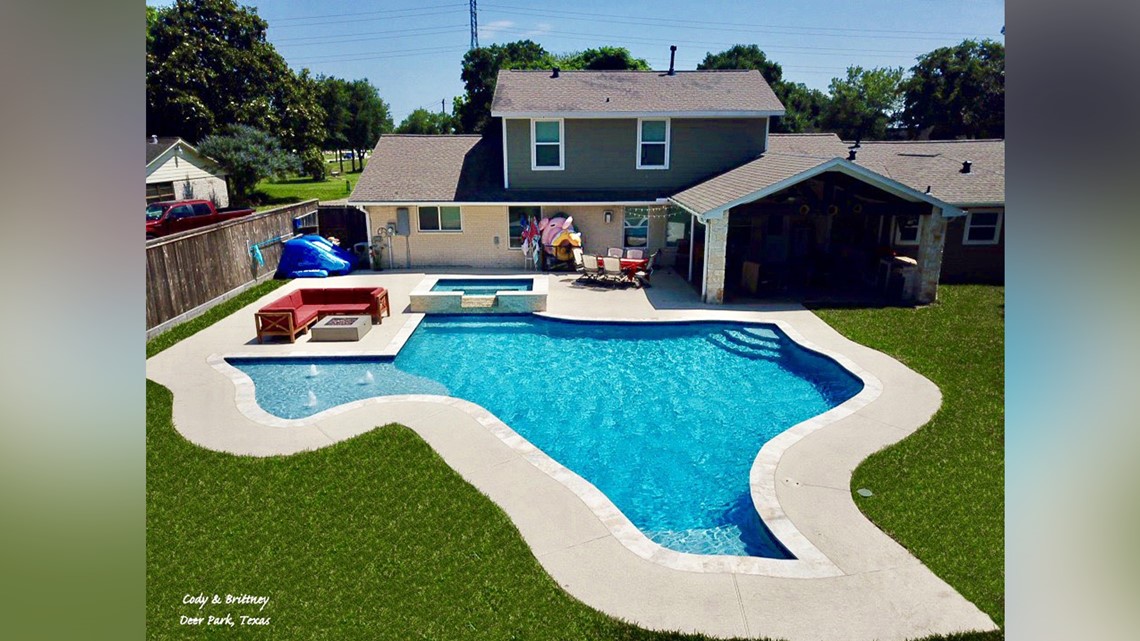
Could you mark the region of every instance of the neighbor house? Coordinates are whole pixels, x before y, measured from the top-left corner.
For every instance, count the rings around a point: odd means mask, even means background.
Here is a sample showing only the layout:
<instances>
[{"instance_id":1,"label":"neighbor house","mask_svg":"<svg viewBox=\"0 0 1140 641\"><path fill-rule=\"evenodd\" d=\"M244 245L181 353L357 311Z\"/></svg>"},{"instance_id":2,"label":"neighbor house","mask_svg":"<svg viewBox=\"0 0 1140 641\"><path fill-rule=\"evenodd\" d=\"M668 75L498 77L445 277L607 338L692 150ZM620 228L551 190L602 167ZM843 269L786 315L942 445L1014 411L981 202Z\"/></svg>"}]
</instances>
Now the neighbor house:
<instances>
[{"instance_id":1,"label":"neighbor house","mask_svg":"<svg viewBox=\"0 0 1140 641\"><path fill-rule=\"evenodd\" d=\"M935 300L939 279L1001 282L1003 273L1004 141L846 142L831 134L771 135L770 120L784 114L784 107L758 71L514 71L500 70L491 109L494 122L485 136L383 135L348 202L366 210L372 230L390 224L403 232L393 245L396 266L524 268L519 221L522 216L572 216L587 253L603 254L612 247L661 250L660 259L692 283L706 302L719 302L766 288L781 292L810 287L853 290L894 283L906 299L919 302Z\"/></svg>"},{"instance_id":2,"label":"neighbor house","mask_svg":"<svg viewBox=\"0 0 1140 641\"><path fill-rule=\"evenodd\" d=\"M228 191L225 175L212 160L202 155L190 144L177 137L167 138L152 136L146 142L146 203L168 200L202 199L211 200L218 207L228 207Z\"/></svg>"}]
</instances>

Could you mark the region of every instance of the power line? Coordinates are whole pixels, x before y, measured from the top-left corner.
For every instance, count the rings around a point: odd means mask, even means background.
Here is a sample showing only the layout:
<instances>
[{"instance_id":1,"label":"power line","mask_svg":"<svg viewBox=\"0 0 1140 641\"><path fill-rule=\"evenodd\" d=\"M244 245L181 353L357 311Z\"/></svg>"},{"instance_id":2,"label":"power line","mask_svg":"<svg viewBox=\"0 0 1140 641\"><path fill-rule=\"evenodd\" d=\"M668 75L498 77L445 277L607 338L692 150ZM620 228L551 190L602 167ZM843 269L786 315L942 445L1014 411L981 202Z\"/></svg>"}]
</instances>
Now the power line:
<instances>
[{"instance_id":1,"label":"power line","mask_svg":"<svg viewBox=\"0 0 1140 641\"><path fill-rule=\"evenodd\" d=\"M308 35L297 38L273 38L269 41L276 43L290 43L303 41L320 44L331 42L356 42L362 40L375 40L369 36L378 35L388 35L390 40L396 38L413 38L413 36L432 35L443 33L451 33L467 31L466 25L450 25L448 26L424 26L413 29L399 29L387 31L371 31L363 33L353 33L322 35ZM402 35L390 35L394 33Z\"/></svg>"},{"instance_id":2,"label":"power line","mask_svg":"<svg viewBox=\"0 0 1140 641\"><path fill-rule=\"evenodd\" d=\"M801 37L807 35L832 38L863 38L930 41L939 38L939 36L910 36L864 33L859 33L867 30L854 30L856 33L825 33L819 28L812 29L793 27L782 27L778 29L803 29L801 33L793 33L759 25L748 26L737 23L731 26L698 26L690 21L646 22L644 20L653 20L664 21L668 19L644 18L633 20L624 20L620 17L613 17L606 15L582 14L592 16L587 18L553 15L549 12L540 12L533 10L518 10L493 7L499 13L529 17L558 18L595 24L601 22L646 27L682 27L688 30L719 31L729 31L751 33L768 33L777 35L796 36Z\"/></svg>"},{"instance_id":3,"label":"power line","mask_svg":"<svg viewBox=\"0 0 1140 641\"><path fill-rule=\"evenodd\" d=\"M362 22L389 21L410 18L433 16L450 15L456 13L453 9L452 11L427 11L405 15L374 18L369 18L346 20L339 20L315 22L308 22L293 24L270 26L271 29L278 29L301 28L317 26L323 26L343 24L357 24Z\"/></svg>"},{"instance_id":4,"label":"power line","mask_svg":"<svg viewBox=\"0 0 1140 641\"><path fill-rule=\"evenodd\" d=\"M463 54L466 50L453 46L407 50L402 50L402 53L387 52L376 55L372 55L335 59L317 59L318 57L299 58L291 60L296 63L313 62L320 64L338 62L349 62L371 60L408 57L416 57L427 54L454 53ZM342 55L353 56L357 54L336 54L337 56Z\"/></svg>"},{"instance_id":5,"label":"power line","mask_svg":"<svg viewBox=\"0 0 1140 641\"><path fill-rule=\"evenodd\" d=\"M663 18L648 16L608 15L591 12L581 12L558 9L536 9L492 2L490 7L500 11L509 10L526 11L536 14L540 17L553 17L545 14L551 14L584 16L592 22L617 18L665 23L673 23L660 25L646 24L644 26L687 26L695 24L734 27L746 27L797 30L812 33L823 31L835 31L853 33L874 33L893 34L906 33L920 35L965 37L985 37L984 35L961 32L946 32L911 30L856 28L822 27L803 27L792 25L766 24L753 24L734 22L724 22Z\"/></svg>"},{"instance_id":6,"label":"power line","mask_svg":"<svg viewBox=\"0 0 1140 641\"><path fill-rule=\"evenodd\" d=\"M362 12L287 17L279 18L264 18L273 23L299 21L340 17L347 17L410 12L439 8L456 8L466 6L462 3L451 3L449 4L444 4L423 6L403 9L396 9Z\"/></svg>"},{"instance_id":7,"label":"power line","mask_svg":"<svg viewBox=\"0 0 1140 641\"><path fill-rule=\"evenodd\" d=\"M320 41L314 42L298 43L287 43L288 49L295 49L307 47L327 47L331 44L336 44L362 42L374 42L376 38L369 36L343 38L334 36L323 37ZM454 28L445 28L435 31L411 34L406 33L402 35L386 36L384 41L408 38L418 38L430 35L445 35L467 33L468 29L466 26Z\"/></svg>"}]
</instances>

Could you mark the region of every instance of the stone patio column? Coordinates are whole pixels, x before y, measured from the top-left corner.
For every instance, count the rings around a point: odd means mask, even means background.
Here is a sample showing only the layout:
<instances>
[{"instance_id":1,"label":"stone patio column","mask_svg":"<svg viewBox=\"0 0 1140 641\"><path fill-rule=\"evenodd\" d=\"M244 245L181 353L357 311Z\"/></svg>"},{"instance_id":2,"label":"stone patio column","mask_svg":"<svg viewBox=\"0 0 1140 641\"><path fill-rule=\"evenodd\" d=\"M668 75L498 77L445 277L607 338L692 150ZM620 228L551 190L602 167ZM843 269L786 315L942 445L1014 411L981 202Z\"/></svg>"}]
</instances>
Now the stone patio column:
<instances>
[{"instance_id":1,"label":"stone patio column","mask_svg":"<svg viewBox=\"0 0 1140 641\"><path fill-rule=\"evenodd\" d=\"M706 287L705 302L712 304L722 304L724 299L724 291L728 218L729 213L727 212L720 217L709 220L706 228L705 251L707 258L705 275Z\"/></svg>"},{"instance_id":2,"label":"stone patio column","mask_svg":"<svg viewBox=\"0 0 1140 641\"><path fill-rule=\"evenodd\" d=\"M919 304L928 304L936 301L947 226L947 220L943 217L941 208L933 206L931 215L922 217L920 229L920 243L917 258L917 276L911 283L911 287L907 297Z\"/></svg>"}]
</instances>

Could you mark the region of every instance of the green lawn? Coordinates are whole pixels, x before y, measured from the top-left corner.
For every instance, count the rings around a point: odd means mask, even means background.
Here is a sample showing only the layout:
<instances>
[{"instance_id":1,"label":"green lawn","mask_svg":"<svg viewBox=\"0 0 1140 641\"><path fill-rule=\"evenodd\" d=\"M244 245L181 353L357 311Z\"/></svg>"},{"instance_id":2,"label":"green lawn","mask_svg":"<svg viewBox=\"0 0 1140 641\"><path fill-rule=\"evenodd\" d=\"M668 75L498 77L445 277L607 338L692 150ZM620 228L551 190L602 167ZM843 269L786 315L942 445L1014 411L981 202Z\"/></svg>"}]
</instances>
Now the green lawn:
<instances>
[{"instance_id":1,"label":"green lawn","mask_svg":"<svg viewBox=\"0 0 1140 641\"><path fill-rule=\"evenodd\" d=\"M873 498L853 497L868 517L911 551L931 569L1003 626L1004 616L1004 288L983 286L944 286L939 289L940 303L923 309L818 309L814 311L833 327L855 341L892 355L937 384L943 393L943 405L932 421L907 439L868 458L855 471L851 487L872 489Z\"/></svg>"},{"instance_id":2,"label":"green lawn","mask_svg":"<svg viewBox=\"0 0 1140 641\"><path fill-rule=\"evenodd\" d=\"M327 200L335 200L347 198L361 175L361 171L351 172L349 162L345 160L345 172L339 176L330 176L324 181L313 181L306 177L291 177L279 180L267 179L258 183L255 190L259 210L269 209L280 205L312 199ZM328 163L329 172L339 171L339 163Z\"/></svg>"},{"instance_id":3,"label":"green lawn","mask_svg":"<svg viewBox=\"0 0 1140 641\"><path fill-rule=\"evenodd\" d=\"M270 634L277 639L698 639L704 637L647 632L594 611L564 593L539 565L504 512L455 473L412 431L393 424L315 452L261 459L211 452L188 443L172 429L170 391L147 381L147 626L150 639L251 636L178 625L180 615L196 615L195 607L181 604L185 593L266 593L272 600L260 616L271 616ZM944 408L932 423L900 445L872 458L856 471L856 487L869 486L877 493L870 502L859 498L867 513L996 620L1001 622L1001 296L1000 288L943 288L944 303L924 310L829 310L819 312L848 335L899 356L940 384L946 396ZM148 343L148 356L201 328L205 324ZM235 309L264 294L248 292L227 304ZM954 636L962 640L1000 639L998 634ZM253 606L234 606L233 614L255 614Z\"/></svg>"}]
</instances>

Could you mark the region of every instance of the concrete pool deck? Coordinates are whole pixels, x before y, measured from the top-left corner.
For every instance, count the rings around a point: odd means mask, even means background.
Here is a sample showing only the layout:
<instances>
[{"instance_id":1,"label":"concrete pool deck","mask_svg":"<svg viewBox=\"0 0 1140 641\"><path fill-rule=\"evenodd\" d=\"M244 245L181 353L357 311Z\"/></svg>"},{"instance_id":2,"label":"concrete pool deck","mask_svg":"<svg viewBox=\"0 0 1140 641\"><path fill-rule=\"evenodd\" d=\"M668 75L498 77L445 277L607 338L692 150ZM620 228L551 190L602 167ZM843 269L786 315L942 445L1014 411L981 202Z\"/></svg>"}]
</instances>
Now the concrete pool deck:
<instances>
[{"instance_id":1,"label":"concrete pool deck","mask_svg":"<svg viewBox=\"0 0 1140 641\"><path fill-rule=\"evenodd\" d=\"M555 316L643 320L722 319L776 323L795 332L801 340L844 359L882 386L863 406L808 430L770 462L770 483L782 519L820 557L813 571L765 572L729 563L718 569L708 567L685 569L651 549L638 550L621 537L621 529L574 479L563 476L486 411L466 401L436 397L361 402L299 422L262 421L230 377L213 366L224 355L326 355L389 352L395 338L406 339L419 315L408 313L409 293L424 277L424 272L365 272L321 283L333 286L379 285L388 288L393 316L373 328L359 343L283 342L256 344L252 311L293 288L311 283L293 282L147 361L147 376L174 392L173 417L176 429L190 441L210 449L252 456L290 454L322 447L394 421L410 427L429 443L451 467L506 511L544 568L570 594L599 610L648 628L700 632L715 636L765 636L792 639L905 639L959 631L995 629L991 620L866 519L855 504L850 487L851 472L865 456L907 436L930 419L942 400L936 386L890 357L849 341L799 305L704 306L680 279L665 275L649 290L578 287L573 274L550 275L548 313Z\"/></svg>"}]
</instances>

